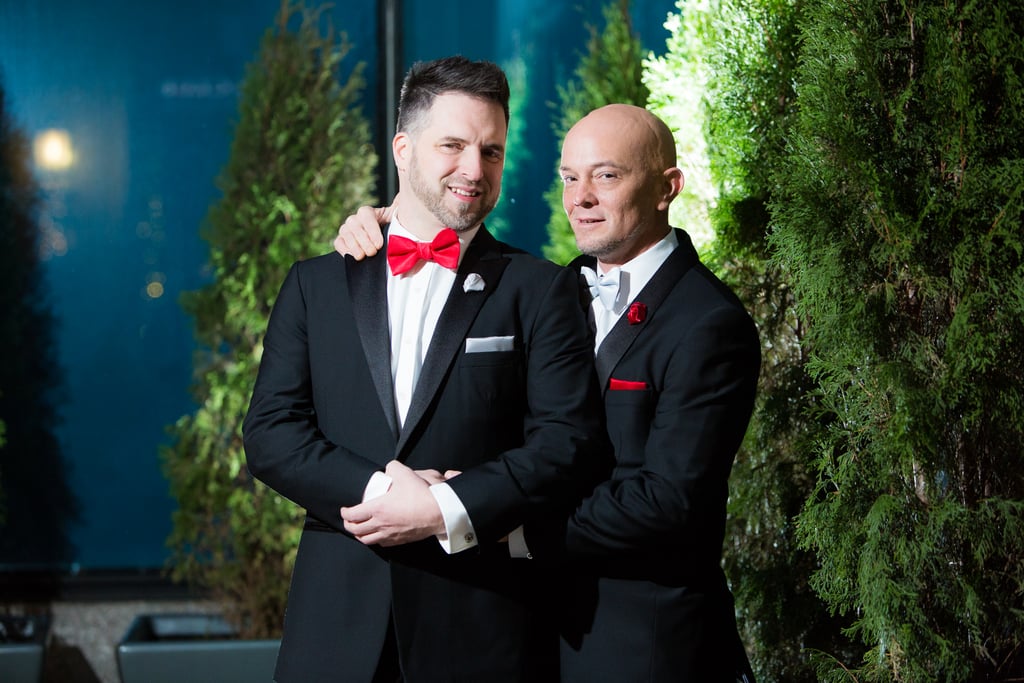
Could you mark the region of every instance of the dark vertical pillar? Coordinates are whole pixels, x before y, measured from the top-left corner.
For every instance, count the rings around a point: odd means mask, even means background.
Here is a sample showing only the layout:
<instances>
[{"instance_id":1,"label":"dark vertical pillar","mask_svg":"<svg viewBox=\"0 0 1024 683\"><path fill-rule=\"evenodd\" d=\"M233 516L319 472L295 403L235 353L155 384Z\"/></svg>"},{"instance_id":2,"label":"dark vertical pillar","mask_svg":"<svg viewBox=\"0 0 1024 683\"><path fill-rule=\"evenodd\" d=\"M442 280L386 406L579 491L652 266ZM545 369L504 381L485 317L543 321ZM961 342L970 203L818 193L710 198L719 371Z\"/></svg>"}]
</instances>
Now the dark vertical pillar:
<instances>
[{"instance_id":1,"label":"dark vertical pillar","mask_svg":"<svg viewBox=\"0 0 1024 683\"><path fill-rule=\"evenodd\" d=\"M378 0L378 51L379 77L377 85L377 147L380 158L378 174L378 188L382 204L388 204L398 191L397 175L391 157L391 143L395 130L399 92L404 72L402 41L402 0Z\"/></svg>"}]
</instances>

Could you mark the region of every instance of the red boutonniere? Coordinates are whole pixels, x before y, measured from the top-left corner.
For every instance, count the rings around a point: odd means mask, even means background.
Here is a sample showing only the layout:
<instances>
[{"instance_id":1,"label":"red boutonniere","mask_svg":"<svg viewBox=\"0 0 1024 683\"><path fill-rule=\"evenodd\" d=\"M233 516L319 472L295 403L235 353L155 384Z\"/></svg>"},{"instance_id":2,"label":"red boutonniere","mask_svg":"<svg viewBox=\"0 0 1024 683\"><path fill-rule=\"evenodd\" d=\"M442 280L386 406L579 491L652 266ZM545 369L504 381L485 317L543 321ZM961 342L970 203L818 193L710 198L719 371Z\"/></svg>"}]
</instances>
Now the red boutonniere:
<instances>
[{"instance_id":1,"label":"red boutonniere","mask_svg":"<svg viewBox=\"0 0 1024 683\"><path fill-rule=\"evenodd\" d=\"M629 306L627 313L627 319L630 325L635 325L645 321L647 314L647 306L643 303L639 302L635 302Z\"/></svg>"}]
</instances>

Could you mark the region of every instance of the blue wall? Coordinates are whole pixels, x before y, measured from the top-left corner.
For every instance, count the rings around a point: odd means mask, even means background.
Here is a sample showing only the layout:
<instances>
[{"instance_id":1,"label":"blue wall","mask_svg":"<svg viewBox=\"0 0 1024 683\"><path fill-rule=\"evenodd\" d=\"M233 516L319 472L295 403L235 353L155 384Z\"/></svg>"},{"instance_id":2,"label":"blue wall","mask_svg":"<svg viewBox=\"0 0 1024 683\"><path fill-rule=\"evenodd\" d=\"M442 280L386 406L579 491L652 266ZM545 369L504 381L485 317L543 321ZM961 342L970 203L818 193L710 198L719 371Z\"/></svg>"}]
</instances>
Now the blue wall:
<instances>
[{"instance_id":1,"label":"blue wall","mask_svg":"<svg viewBox=\"0 0 1024 683\"><path fill-rule=\"evenodd\" d=\"M78 161L66 172L37 172L47 194L42 218L46 283L57 319L58 358L65 384L58 437L68 469L66 478L81 511L69 530L74 549L71 562L83 569L158 567L164 562L172 507L157 455L166 426L190 410L191 355L194 349L191 322L178 308L178 295L203 284L206 247L198 233L208 207L218 198L214 180L227 158L237 106L237 87L279 5L279 0L182 0L139 3L116 0L44 0L19 3L0 1L0 75L16 125L31 138L48 127L70 132ZM550 124L556 84L569 78L589 34L585 24L601 25L600 1L509 0L478 3L474 7L404 0L403 63L457 53L503 63L521 56L528 66L529 98L523 127L529 155L511 184L509 241L539 254L548 215L540 197L552 179L557 151ZM335 27L346 32L355 46L349 60L366 61L365 113L377 118L377 1L343 0L332 12ZM649 50L662 51L667 34L662 25L674 1L633 0L635 26ZM159 297L146 292L154 280L164 287Z\"/></svg>"}]
</instances>

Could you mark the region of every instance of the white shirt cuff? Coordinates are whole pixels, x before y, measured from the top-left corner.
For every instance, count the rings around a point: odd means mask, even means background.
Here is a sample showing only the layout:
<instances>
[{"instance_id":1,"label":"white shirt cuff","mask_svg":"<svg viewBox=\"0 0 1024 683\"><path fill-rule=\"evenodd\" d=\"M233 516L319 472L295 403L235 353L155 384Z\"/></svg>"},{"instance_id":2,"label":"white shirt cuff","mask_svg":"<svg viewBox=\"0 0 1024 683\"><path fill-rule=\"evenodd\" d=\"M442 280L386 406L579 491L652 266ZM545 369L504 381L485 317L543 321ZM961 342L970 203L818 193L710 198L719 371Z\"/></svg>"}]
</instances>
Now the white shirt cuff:
<instances>
[{"instance_id":1,"label":"white shirt cuff","mask_svg":"<svg viewBox=\"0 0 1024 683\"><path fill-rule=\"evenodd\" d=\"M520 558L533 559L525 540L524 526L519 526L508 534L508 545L510 557L515 558Z\"/></svg>"},{"instance_id":2,"label":"white shirt cuff","mask_svg":"<svg viewBox=\"0 0 1024 683\"><path fill-rule=\"evenodd\" d=\"M446 530L445 534L435 536L447 554L454 554L478 545L474 529L464 506L458 497L448 484L444 483L430 485L429 490L437 502L444 520Z\"/></svg>"},{"instance_id":3,"label":"white shirt cuff","mask_svg":"<svg viewBox=\"0 0 1024 683\"><path fill-rule=\"evenodd\" d=\"M384 472L377 471L372 474L364 490L362 502L364 502L383 495L388 491L392 483L392 478Z\"/></svg>"}]
</instances>

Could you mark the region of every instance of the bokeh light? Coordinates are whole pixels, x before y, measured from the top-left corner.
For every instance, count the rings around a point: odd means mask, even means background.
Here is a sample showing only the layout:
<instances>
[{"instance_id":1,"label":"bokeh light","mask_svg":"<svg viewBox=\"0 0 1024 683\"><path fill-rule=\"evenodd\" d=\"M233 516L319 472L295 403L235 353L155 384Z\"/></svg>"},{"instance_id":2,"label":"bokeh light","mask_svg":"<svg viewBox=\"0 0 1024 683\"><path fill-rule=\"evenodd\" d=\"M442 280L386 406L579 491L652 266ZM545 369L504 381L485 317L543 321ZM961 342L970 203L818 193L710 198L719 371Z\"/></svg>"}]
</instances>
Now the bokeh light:
<instances>
[{"instance_id":1,"label":"bokeh light","mask_svg":"<svg viewBox=\"0 0 1024 683\"><path fill-rule=\"evenodd\" d=\"M74 161L74 157L70 134L66 130L56 129L49 129L38 134L34 141L34 153L36 164L41 168L48 170L64 170L70 167Z\"/></svg>"},{"instance_id":2,"label":"bokeh light","mask_svg":"<svg viewBox=\"0 0 1024 683\"><path fill-rule=\"evenodd\" d=\"M147 284L145 289L146 295L152 299L156 299L162 297L165 289L166 275L161 272L152 272L147 278Z\"/></svg>"}]
</instances>

